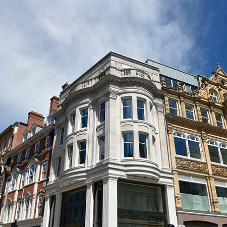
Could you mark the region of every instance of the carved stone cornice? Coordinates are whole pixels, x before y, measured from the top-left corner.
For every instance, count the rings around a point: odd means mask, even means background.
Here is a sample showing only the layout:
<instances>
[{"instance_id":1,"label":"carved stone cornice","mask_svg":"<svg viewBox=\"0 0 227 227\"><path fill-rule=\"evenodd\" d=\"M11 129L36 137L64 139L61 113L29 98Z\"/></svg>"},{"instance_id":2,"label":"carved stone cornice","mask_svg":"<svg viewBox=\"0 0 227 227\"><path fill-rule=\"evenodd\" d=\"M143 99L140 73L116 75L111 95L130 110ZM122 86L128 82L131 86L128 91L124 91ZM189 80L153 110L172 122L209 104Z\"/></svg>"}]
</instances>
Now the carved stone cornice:
<instances>
[{"instance_id":1,"label":"carved stone cornice","mask_svg":"<svg viewBox=\"0 0 227 227\"><path fill-rule=\"evenodd\" d=\"M227 167L218 166L214 165L213 164L211 168L212 168L213 175L225 177L227 177Z\"/></svg>"},{"instance_id":2,"label":"carved stone cornice","mask_svg":"<svg viewBox=\"0 0 227 227\"><path fill-rule=\"evenodd\" d=\"M202 162L189 160L182 158L178 158L177 156L176 161L176 165L177 169L184 169L184 170L197 172L204 173L209 173L207 164Z\"/></svg>"}]
</instances>

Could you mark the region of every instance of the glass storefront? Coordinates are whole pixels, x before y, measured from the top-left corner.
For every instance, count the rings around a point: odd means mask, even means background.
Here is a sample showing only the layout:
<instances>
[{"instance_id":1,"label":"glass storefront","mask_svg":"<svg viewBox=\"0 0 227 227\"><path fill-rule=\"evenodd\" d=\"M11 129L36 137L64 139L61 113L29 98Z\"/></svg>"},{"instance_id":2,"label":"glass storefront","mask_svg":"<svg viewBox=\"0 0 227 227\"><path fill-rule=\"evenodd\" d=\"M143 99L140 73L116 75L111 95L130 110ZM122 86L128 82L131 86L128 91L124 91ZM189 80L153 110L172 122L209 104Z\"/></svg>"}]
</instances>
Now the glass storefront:
<instances>
[{"instance_id":1,"label":"glass storefront","mask_svg":"<svg viewBox=\"0 0 227 227\"><path fill-rule=\"evenodd\" d=\"M118 223L118 227L147 227L159 225L160 226L165 226L166 222L165 217L164 195L163 188L159 186L155 186L133 183L118 181L118 203L117 209Z\"/></svg>"},{"instance_id":2,"label":"glass storefront","mask_svg":"<svg viewBox=\"0 0 227 227\"><path fill-rule=\"evenodd\" d=\"M84 227L85 225L85 221L86 201L86 187L83 188L67 192L63 194L62 206L61 221L61 227L71 226Z\"/></svg>"}]
</instances>

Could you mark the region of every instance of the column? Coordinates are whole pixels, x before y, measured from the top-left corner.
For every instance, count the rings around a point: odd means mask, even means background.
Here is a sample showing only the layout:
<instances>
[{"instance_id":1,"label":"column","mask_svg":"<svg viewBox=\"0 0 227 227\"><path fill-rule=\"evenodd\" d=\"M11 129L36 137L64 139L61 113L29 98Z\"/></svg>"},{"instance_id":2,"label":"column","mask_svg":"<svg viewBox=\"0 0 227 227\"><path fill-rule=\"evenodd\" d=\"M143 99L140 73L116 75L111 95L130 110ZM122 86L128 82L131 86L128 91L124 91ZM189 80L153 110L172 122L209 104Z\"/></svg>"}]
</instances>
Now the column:
<instances>
[{"instance_id":1,"label":"column","mask_svg":"<svg viewBox=\"0 0 227 227\"><path fill-rule=\"evenodd\" d=\"M195 120L202 122L201 112L199 102L196 101L195 104L195 111L196 117L197 119Z\"/></svg>"},{"instance_id":2,"label":"column","mask_svg":"<svg viewBox=\"0 0 227 227\"><path fill-rule=\"evenodd\" d=\"M173 172L174 172L174 183L175 199L176 207L178 208L182 208L181 198L180 191L179 181L178 177L178 173L175 169Z\"/></svg>"},{"instance_id":3,"label":"column","mask_svg":"<svg viewBox=\"0 0 227 227\"><path fill-rule=\"evenodd\" d=\"M103 222L102 226L109 227L117 227L117 179L115 178L108 178L110 177L103 179Z\"/></svg>"},{"instance_id":4,"label":"column","mask_svg":"<svg viewBox=\"0 0 227 227\"><path fill-rule=\"evenodd\" d=\"M168 137L167 135L168 140L170 161L170 165L172 169L176 169L176 165L175 152L175 146L173 132L172 125L168 123L167 124L167 133Z\"/></svg>"},{"instance_id":5,"label":"column","mask_svg":"<svg viewBox=\"0 0 227 227\"><path fill-rule=\"evenodd\" d=\"M167 211L168 223L171 224L175 225L173 226L178 226L176 212L176 210L174 198L174 186L166 186L166 195Z\"/></svg>"},{"instance_id":6,"label":"column","mask_svg":"<svg viewBox=\"0 0 227 227\"><path fill-rule=\"evenodd\" d=\"M55 208L54 221L54 225L52 226L56 227L59 227L60 225L61 209L61 207L62 203L61 205L62 199L62 193L58 192L57 194L56 192L56 203Z\"/></svg>"},{"instance_id":7,"label":"column","mask_svg":"<svg viewBox=\"0 0 227 227\"><path fill-rule=\"evenodd\" d=\"M217 124L214 110L213 106L210 106L211 118L211 122L212 120L211 124L215 126L217 126Z\"/></svg>"},{"instance_id":8,"label":"column","mask_svg":"<svg viewBox=\"0 0 227 227\"><path fill-rule=\"evenodd\" d=\"M206 176L207 182L207 184L210 197L211 209L211 211L216 212L220 212L219 203L217 196L214 180L214 177L210 176L208 176L207 178Z\"/></svg>"},{"instance_id":9,"label":"column","mask_svg":"<svg viewBox=\"0 0 227 227\"><path fill-rule=\"evenodd\" d=\"M93 203L94 203L93 196L93 186L92 182L90 182L86 184L87 188L86 197L86 210L85 223L85 227L92 227L93 225L93 206L94 208Z\"/></svg>"},{"instance_id":10,"label":"column","mask_svg":"<svg viewBox=\"0 0 227 227\"><path fill-rule=\"evenodd\" d=\"M50 209L50 197L49 195L45 195L45 202L43 216L43 221L42 226L44 227L48 227L49 223L50 211L51 207Z\"/></svg>"},{"instance_id":11,"label":"column","mask_svg":"<svg viewBox=\"0 0 227 227\"><path fill-rule=\"evenodd\" d=\"M202 144L201 142L203 152L204 160L207 164L208 168L208 171L209 175L212 175L211 162L210 157L209 150L207 142L207 136L205 132L201 132L201 140Z\"/></svg>"},{"instance_id":12,"label":"column","mask_svg":"<svg viewBox=\"0 0 227 227\"><path fill-rule=\"evenodd\" d=\"M181 115L179 112L179 115L186 118L185 104L184 98L181 96L180 97L180 105L179 110L181 110Z\"/></svg>"}]
</instances>

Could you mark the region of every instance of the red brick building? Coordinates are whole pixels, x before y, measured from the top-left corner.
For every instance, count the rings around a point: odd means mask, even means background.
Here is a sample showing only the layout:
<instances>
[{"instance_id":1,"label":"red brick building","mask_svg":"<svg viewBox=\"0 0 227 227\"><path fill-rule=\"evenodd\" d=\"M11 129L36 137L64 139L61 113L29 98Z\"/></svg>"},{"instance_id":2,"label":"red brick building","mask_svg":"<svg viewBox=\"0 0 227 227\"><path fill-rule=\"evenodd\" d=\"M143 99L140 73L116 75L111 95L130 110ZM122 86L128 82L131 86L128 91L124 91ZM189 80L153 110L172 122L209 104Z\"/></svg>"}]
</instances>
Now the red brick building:
<instances>
[{"instance_id":1,"label":"red brick building","mask_svg":"<svg viewBox=\"0 0 227 227\"><path fill-rule=\"evenodd\" d=\"M23 142L21 143L13 149L9 150L4 156L4 163L8 163L11 167L11 171L6 172L6 181L1 202L1 221L4 226L10 226L16 220L18 226L40 226L42 222L42 218L44 205L45 187L46 183L48 182L51 159L52 143L53 145L54 126L51 120L52 124L44 125L44 118L42 115L32 111L28 115L28 121L25 129L20 136ZM57 108L59 98L56 97L51 98L50 112L55 111Z\"/></svg>"}]
</instances>

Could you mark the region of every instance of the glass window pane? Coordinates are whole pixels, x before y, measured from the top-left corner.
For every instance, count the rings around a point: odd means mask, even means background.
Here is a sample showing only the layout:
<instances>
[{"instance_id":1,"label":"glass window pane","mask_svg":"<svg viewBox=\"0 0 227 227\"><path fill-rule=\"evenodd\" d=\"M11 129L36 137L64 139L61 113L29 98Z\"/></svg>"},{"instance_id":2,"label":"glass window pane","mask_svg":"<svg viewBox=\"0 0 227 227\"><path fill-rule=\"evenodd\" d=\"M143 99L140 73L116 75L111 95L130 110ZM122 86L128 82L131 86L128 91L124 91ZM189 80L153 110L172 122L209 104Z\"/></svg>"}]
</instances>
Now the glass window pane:
<instances>
[{"instance_id":1,"label":"glass window pane","mask_svg":"<svg viewBox=\"0 0 227 227\"><path fill-rule=\"evenodd\" d=\"M217 187L216 188L217 196L219 203L219 207L222 213L227 213L227 188Z\"/></svg>"},{"instance_id":2,"label":"glass window pane","mask_svg":"<svg viewBox=\"0 0 227 227\"><path fill-rule=\"evenodd\" d=\"M218 151L218 147L208 145L209 149L210 156L211 162L213 162L220 163L219 152Z\"/></svg>"},{"instance_id":3,"label":"glass window pane","mask_svg":"<svg viewBox=\"0 0 227 227\"><path fill-rule=\"evenodd\" d=\"M132 134L130 133L126 133L128 134L124 134L124 142L132 142Z\"/></svg>"},{"instance_id":4,"label":"glass window pane","mask_svg":"<svg viewBox=\"0 0 227 227\"><path fill-rule=\"evenodd\" d=\"M172 80L173 84L173 87L177 87L178 86L178 82L176 80Z\"/></svg>"},{"instance_id":5,"label":"glass window pane","mask_svg":"<svg viewBox=\"0 0 227 227\"><path fill-rule=\"evenodd\" d=\"M190 85L185 84L185 91L187 92L191 92L191 90Z\"/></svg>"},{"instance_id":6,"label":"glass window pane","mask_svg":"<svg viewBox=\"0 0 227 227\"><path fill-rule=\"evenodd\" d=\"M227 149L221 148L220 148L223 161L223 164L227 164Z\"/></svg>"},{"instance_id":7,"label":"glass window pane","mask_svg":"<svg viewBox=\"0 0 227 227\"><path fill-rule=\"evenodd\" d=\"M172 86L171 79L166 77L165 76L165 81L166 85L171 86Z\"/></svg>"},{"instance_id":8,"label":"glass window pane","mask_svg":"<svg viewBox=\"0 0 227 227\"><path fill-rule=\"evenodd\" d=\"M123 119L131 118L131 99L123 99Z\"/></svg>"},{"instance_id":9,"label":"glass window pane","mask_svg":"<svg viewBox=\"0 0 227 227\"><path fill-rule=\"evenodd\" d=\"M147 158L147 154L146 143L146 135L140 134L139 135L139 147L140 157L143 158Z\"/></svg>"},{"instance_id":10,"label":"glass window pane","mask_svg":"<svg viewBox=\"0 0 227 227\"><path fill-rule=\"evenodd\" d=\"M176 137L174 137L175 147L176 154L179 155L187 156L186 142L185 139L180 138Z\"/></svg>"},{"instance_id":11,"label":"glass window pane","mask_svg":"<svg viewBox=\"0 0 227 227\"><path fill-rule=\"evenodd\" d=\"M201 159L201 157L199 143L194 141L188 140L188 142L190 153L190 157L194 158Z\"/></svg>"},{"instance_id":12,"label":"glass window pane","mask_svg":"<svg viewBox=\"0 0 227 227\"><path fill-rule=\"evenodd\" d=\"M188 182L180 181L179 180L181 198L182 206L184 209L199 210L205 211L209 211L209 204L207 194L206 184L200 184Z\"/></svg>"},{"instance_id":13,"label":"glass window pane","mask_svg":"<svg viewBox=\"0 0 227 227\"><path fill-rule=\"evenodd\" d=\"M95 184L95 188L94 205L94 227L97 227L102 226L102 212L103 208L102 210L103 202L103 182L100 182Z\"/></svg>"},{"instance_id":14,"label":"glass window pane","mask_svg":"<svg viewBox=\"0 0 227 227\"><path fill-rule=\"evenodd\" d=\"M152 186L146 185L122 182L119 181L117 186L118 194L117 198L118 208L117 212L118 218L118 222L129 222L136 226L140 223L146 224L142 226L145 226L148 224L165 224L165 210L163 204L163 192L161 187ZM119 225L121 223L118 223L118 227Z\"/></svg>"},{"instance_id":15,"label":"glass window pane","mask_svg":"<svg viewBox=\"0 0 227 227\"><path fill-rule=\"evenodd\" d=\"M133 157L133 144L131 143L124 143L124 157Z\"/></svg>"},{"instance_id":16,"label":"glass window pane","mask_svg":"<svg viewBox=\"0 0 227 227\"><path fill-rule=\"evenodd\" d=\"M137 100L137 109L138 119L140 120L144 120L144 102L142 101Z\"/></svg>"},{"instance_id":17,"label":"glass window pane","mask_svg":"<svg viewBox=\"0 0 227 227\"><path fill-rule=\"evenodd\" d=\"M177 106L176 101L174 100L169 99L169 107L175 108L176 110Z\"/></svg>"},{"instance_id":18,"label":"glass window pane","mask_svg":"<svg viewBox=\"0 0 227 227\"><path fill-rule=\"evenodd\" d=\"M81 188L83 189L79 189L72 191L64 193L63 194L61 218L61 227L72 226L77 226L84 227L85 225L85 220L86 200L86 188Z\"/></svg>"},{"instance_id":19,"label":"glass window pane","mask_svg":"<svg viewBox=\"0 0 227 227\"><path fill-rule=\"evenodd\" d=\"M100 117L100 122L104 122L105 120L105 102L101 104Z\"/></svg>"}]
</instances>

